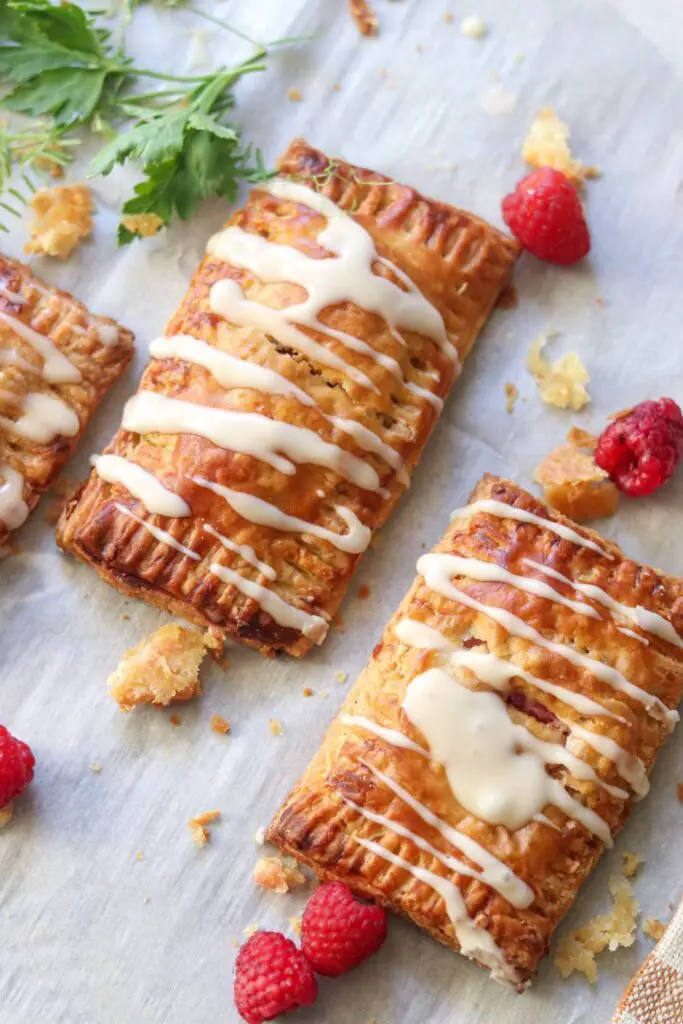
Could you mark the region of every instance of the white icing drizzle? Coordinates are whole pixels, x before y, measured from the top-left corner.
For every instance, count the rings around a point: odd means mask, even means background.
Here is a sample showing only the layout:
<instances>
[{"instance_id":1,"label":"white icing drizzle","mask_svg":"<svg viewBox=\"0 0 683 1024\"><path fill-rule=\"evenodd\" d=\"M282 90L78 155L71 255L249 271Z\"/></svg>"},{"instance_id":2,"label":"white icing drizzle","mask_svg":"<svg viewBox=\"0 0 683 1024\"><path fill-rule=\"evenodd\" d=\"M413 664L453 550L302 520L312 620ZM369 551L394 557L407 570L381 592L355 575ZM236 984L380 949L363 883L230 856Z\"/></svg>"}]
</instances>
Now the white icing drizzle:
<instances>
[{"instance_id":1,"label":"white icing drizzle","mask_svg":"<svg viewBox=\"0 0 683 1024\"><path fill-rule=\"evenodd\" d=\"M45 380L51 383L78 383L82 381L82 375L80 371L56 346L50 338L36 331L19 319L0 310L0 321L5 323L9 328L13 332L29 345L43 357L44 363L42 370L42 375Z\"/></svg>"},{"instance_id":2,"label":"white icing drizzle","mask_svg":"<svg viewBox=\"0 0 683 1024\"><path fill-rule=\"evenodd\" d=\"M328 467L362 489L376 491L380 489L379 478L375 470L362 460L334 444L324 441L312 430L269 418L259 414L205 406L148 391L140 391L125 404L122 422L123 429L138 433L158 432L171 434L186 433L198 435L221 447L257 458L284 474L293 475L296 471L295 463L306 463Z\"/></svg>"},{"instance_id":3,"label":"white icing drizzle","mask_svg":"<svg viewBox=\"0 0 683 1024\"><path fill-rule=\"evenodd\" d=\"M242 559L256 568L270 580L275 580L277 575L274 569L266 563L258 559L253 547L249 545L237 544L219 532L210 523L204 523L203 527L206 532L216 539L227 549L239 555Z\"/></svg>"},{"instance_id":4,"label":"white icing drizzle","mask_svg":"<svg viewBox=\"0 0 683 1024\"><path fill-rule=\"evenodd\" d=\"M568 753L562 745L546 743L512 721L503 702L498 695L489 691L473 691L461 685L443 668L432 668L416 677L409 685L402 705L410 720L427 740L432 757L443 765L451 790L461 805L481 819L514 831L527 824L548 805L554 805L600 838L607 847L612 845L610 828L598 814L572 797L562 784L546 773L546 764L570 762L584 778L597 777L591 767Z\"/></svg>"},{"instance_id":5,"label":"white icing drizzle","mask_svg":"<svg viewBox=\"0 0 683 1024\"><path fill-rule=\"evenodd\" d=\"M56 396L43 393L31 392L23 396L20 403L21 413L19 419L13 420L0 415L0 426L12 434L32 440L39 444L47 444L57 436L72 437L78 433L80 426L78 416L68 404Z\"/></svg>"},{"instance_id":6,"label":"white icing drizzle","mask_svg":"<svg viewBox=\"0 0 683 1024\"><path fill-rule=\"evenodd\" d=\"M24 477L6 462L0 462L0 522L4 523L8 530L14 530L21 526L28 516L30 510L23 498Z\"/></svg>"},{"instance_id":7,"label":"white icing drizzle","mask_svg":"<svg viewBox=\"0 0 683 1024\"><path fill-rule=\"evenodd\" d=\"M93 326L96 334L101 343L105 346L112 346L118 342L120 331L119 327L115 324L102 321L94 321Z\"/></svg>"},{"instance_id":8,"label":"white icing drizzle","mask_svg":"<svg viewBox=\"0 0 683 1024\"><path fill-rule=\"evenodd\" d=\"M530 559L522 560L544 574L568 585L578 592L607 608L610 612L623 616L645 631L678 647L683 649L683 641L672 625L666 618L639 605L632 607L618 601L596 585L576 581L543 564ZM629 631L630 635L642 640L638 635Z\"/></svg>"},{"instance_id":9,"label":"white icing drizzle","mask_svg":"<svg viewBox=\"0 0 683 1024\"><path fill-rule=\"evenodd\" d=\"M649 640L627 627L617 626L617 629L625 635L629 636L639 642L645 646L649 646Z\"/></svg>"},{"instance_id":10,"label":"white icing drizzle","mask_svg":"<svg viewBox=\"0 0 683 1024\"><path fill-rule=\"evenodd\" d=\"M451 881L427 869L414 865L376 842L351 835L353 840L381 858L407 871L417 879L431 888L442 897L462 954L488 967L493 978L515 984L518 980L517 972L505 961L502 952L488 932L476 925L470 917L462 895L456 885Z\"/></svg>"},{"instance_id":11,"label":"white icing drizzle","mask_svg":"<svg viewBox=\"0 0 683 1024\"><path fill-rule=\"evenodd\" d=\"M562 722L570 728L571 734L567 743L568 748L577 748L581 741L613 762L619 775L629 783L637 796L642 797L646 795L650 787L649 781L644 763L640 758L624 749L609 737L602 734L593 732L573 722L567 722L561 718Z\"/></svg>"},{"instance_id":12,"label":"white icing drizzle","mask_svg":"<svg viewBox=\"0 0 683 1024\"><path fill-rule=\"evenodd\" d=\"M462 508L456 509L451 515L451 519L460 518L471 518L479 512L483 512L496 517L514 520L535 525L577 545L590 549L611 560L615 556L590 539L583 536L569 527L550 519L543 518L523 509L492 499L482 499Z\"/></svg>"},{"instance_id":13,"label":"white icing drizzle","mask_svg":"<svg viewBox=\"0 0 683 1024\"><path fill-rule=\"evenodd\" d=\"M494 563L474 558L468 558L453 555L449 556L454 575L464 576L481 582L501 582L515 587L526 592L550 601L564 605L576 613L600 620L600 616L592 607L584 602L577 602L565 597L547 584L538 580L514 574Z\"/></svg>"},{"instance_id":14,"label":"white icing drizzle","mask_svg":"<svg viewBox=\"0 0 683 1024\"><path fill-rule=\"evenodd\" d=\"M6 288L5 285L0 282L0 297L2 297L14 304L23 305L27 304L28 300L24 299L21 295Z\"/></svg>"},{"instance_id":15,"label":"white icing drizzle","mask_svg":"<svg viewBox=\"0 0 683 1024\"><path fill-rule=\"evenodd\" d=\"M21 356L12 348L0 350L0 366L15 366L29 372L37 372L36 367Z\"/></svg>"},{"instance_id":16,"label":"white icing drizzle","mask_svg":"<svg viewBox=\"0 0 683 1024\"><path fill-rule=\"evenodd\" d=\"M456 649L456 645L449 640L438 630L428 625L409 618L402 618L394 628L394 632L400 642L410 647L421 649L448 651Z\"/></svg>"},{"instance_id":17,"label":"white icing drizzle","mask_svg":"<svg viewBox=\"0 0 683 1024\"><path fill-rule=\"evenodd\" d=\"M482 880L492 888L499 892L513 905L519 908L528 907L533 901L534 897L532 889L520 879L501 861L476 841L444 821L411 794L395 780L368 762L363 761L364 766L378 779L400 798L429 826L435 829L458 851L479 867Z\"/></svg>"},{"instance_id":18,"label":"white icing drizzle","mask_svg":"<svg viewBox=\"0 0 683 1024\"><path fill-rule=\"evenodd\" d=\"M173 548L182 554L196 561L200 561L200 557L195 551L179 542L168 532L150 523L133 512L125 506L119 503L115 503L115 507L118 512L132 519L152 535L156 540Z\"/></svg>"},{"instance_id":19,"label":"white icing drizzle","mask_svg":"<svg viewBox=\"0 0 683 1024\"><path fill-rule=\"evenodd\" d=\"M189 476L194 482L209 489L226 500L238 515L250 522L285 532L298 532L315 536L328 542L340 550L353 554L360 554L368 547L372 534L370 528L364 525L352 510L344 506L334 504L333 509L347 525L347 533L339 534L326 528L283 512L273 505L255 496L228 488L198 476Z\"/></svg>"},{"instance_id":20,"label":"white icing drizzle","mask_svg":"<svg viewBox=\"0 0 683 1024\"><path fill-rule=\"evenodd\" d=\"M429 757L429 751L417 744L399 730L385 727L364 716L345 714L339 716L340 724L364 729L383 739L392 746L410 750L424 756Z\"/></svg>"},{"instance_id":21,"label":"white icing drizzle","mask_svg":"<svg viewBox=\"0 0 683 1024\"><path fill-rule=\"evenodd\" d=\"M156 476L137 464L121 456L110 454L91 457L91 463L99 476L109 483L122 485L135 497L139 499L150 513L177 518L188 517L191 513L190 506L178 495L166 488Z\"/></svg>"},{"instance_id":22,"label":"white icing drizzle","mask_svg":"<svg viewBox=\"0 0 683 1024\"><path fill-rule=\"evenodd\" d=\"M265 587L244 577L229 568L218 563L212 563L209 571L224 582L235 587L246 596L254 600L280 625L286 628L294 628L318 644L322 642L328 630L328 624L322 617L308 613L290 604Z\"/></svg>"},{"instance_id":23,"label":"white icing drizzle","mask_svg":"<svg viewBox=\"0 0 683 1024\"><path fill-rule=\"evenodd\" d=\"M587 671L613 688L630 696L642 704L653 717L666 723L671 730L680 716L671 710L658 698L630 682L617 669L584 655L568 645L549 640L523 620L504 609L482 603L454 585L451 577L458 571L451 569L451 555L430 553L421 557L417 564L418 573L424 577L429 588L491 618L511 634L544 648Z\"/></svg>"},{"instance_id":24,"label":"white icing drizzle","mask_svg":"<svg viewBox=\"0 0 683 1024\"><path fill-rule=\"evenodd\" d=\"M369 429L356 421L326 414L321 410L317 402L302 389L277 372L266 367L237 358L187 334L158 338L149 345L150 353L156 358L174 357L200 365L211 372L215 379L225 388L246 387L266 393L292 396L305 406L316 408L323 417L339 430L351 436L362 449L378 455L398 473L399 481L405 486L409 485L410 479L404 468L403 460L399 453Z\"/></svg>"}]
</instances>

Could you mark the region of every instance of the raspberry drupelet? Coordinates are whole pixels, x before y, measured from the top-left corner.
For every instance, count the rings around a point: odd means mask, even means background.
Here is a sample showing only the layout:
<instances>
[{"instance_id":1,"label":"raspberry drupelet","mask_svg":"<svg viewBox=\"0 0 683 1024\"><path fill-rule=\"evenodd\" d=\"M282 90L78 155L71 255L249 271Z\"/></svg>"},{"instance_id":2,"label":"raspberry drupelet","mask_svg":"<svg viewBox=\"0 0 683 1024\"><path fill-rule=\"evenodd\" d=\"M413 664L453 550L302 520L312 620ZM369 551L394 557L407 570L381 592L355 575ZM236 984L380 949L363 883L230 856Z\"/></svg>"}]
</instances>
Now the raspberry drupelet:
<instances>
[{"instance_id":1,"label":"raspberry drupelet","mask_svg":"<svg viewBox=\"0 0 683 1024\"><path fill-rule=\"evenodd\" d=\"M637 497L651 494L669 480L683 455L683 414L678 404L670 398L662 398L656 401L645 401L621 415L608 425L599 438L595 452L595 462L607 472L618 488L627 495Z\"/></svg>"}]
</instances>

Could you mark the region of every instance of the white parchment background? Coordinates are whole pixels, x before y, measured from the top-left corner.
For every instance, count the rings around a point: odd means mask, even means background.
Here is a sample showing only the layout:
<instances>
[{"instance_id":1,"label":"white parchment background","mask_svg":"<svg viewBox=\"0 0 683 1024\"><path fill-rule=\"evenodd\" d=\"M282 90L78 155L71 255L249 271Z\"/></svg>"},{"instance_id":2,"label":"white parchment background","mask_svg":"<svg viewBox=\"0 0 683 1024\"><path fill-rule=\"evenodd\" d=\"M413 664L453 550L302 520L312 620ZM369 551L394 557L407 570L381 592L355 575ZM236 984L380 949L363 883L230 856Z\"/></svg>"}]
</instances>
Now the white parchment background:
<instances>
[{"instance_id":1,"label":"white parchment background","mask_svg":"<svg viewBox=\"0 0 683 1024\"><path fill-rule=\"evenodd\" d=\"M496 313L470 360L400 509L367 556L342 610L344 626L304 662L261 660L255 653L234 649L227 673L210 665L202 698L181 710L182 725L174 729L166 712L119 714L104 683L122 652L166 618L107 589L92 571L57 553L43 504L21 535L21 554L0 564L0 720L31 743L38 759L37 781L0 837L0 1021L10 1024L195 1024L237 1020L231 998L232 941L251 923L285 929L302 901L257 892L249 879L259 852L252 841L311 755L346 689L333 678L340 669L355 677L408 584L420 550L433 544L482 471L502 472L529 486L534 465L574 422L599 427L609 412L667 392L682 402L683 110L683 10L677 0L479 0L469 7L456 0L375 0L383 32L378 40L360 40L341 0L234 0L211 8L259 38L314 31L315 41L277 56L266 74L239 85L240 118L271 161L294 134L498 221L499 199L523 173L518 153L528 122L548 102L571 123L577 155L602 167L605 176L587 190L594 249L589 264L568 272L523 259L517 277L519 308ZM363 1024L522 1022L599 1024L608 1020L619 994L651 944L640 937L635 948L604 956L596 989L576 978L564 983L548 959L533 990L521 997L496 986L480 970L396 919L382 953L344 980L322 984L319 1002L298 1021ZM113 241L116 205L133 180L123 172L95 185L100 207L94 239L64 266L37 260L37 271L135 329L140 344L136 365L107 400L66 475L75 481L85 473L87 456L107 443L146 358L146 349L181 297L208 235L228 214L224 203L207 204L193 223L117 253ZM676 798L676 782L683 779L683 738L677 732L657 766L652 793L583 892L565 929L608 907L606 880L624 848L646 855L647 864L635 887L646 914L665 918L683 888L679 839L683 810ZM635 556L683 574L683 472L676 483L650 501L626 503L605 529ZM579 350L591 372L592 405L578 417L542 407L523 365L527 348L537 332L559 330L555 351ZM136 16L131 45L150 66L185 66L194 18L189 13L144 11ZM209 848L196 850L185 823L192 815L215 807L223 812ZM240 60L249 48L218 30L207 34L207 46L216 63ZM476 43L459 35L458 20L468 12L484 16L491 33ZM493 88L515 96L514 110L496 118L486 111ZM514 380L524 396L510 417L504 411L503 385ZM228 739L210 732L211 714L225 714L234 726ZM8 254L19 256L24 239L19 229L6 241ZM284 736L270 735L268 718L282 720ZM301 104L286 100L289 85L303 91ZM369 602L356 597L360 583L372 588Z\"/></svg>"}]
</instances>

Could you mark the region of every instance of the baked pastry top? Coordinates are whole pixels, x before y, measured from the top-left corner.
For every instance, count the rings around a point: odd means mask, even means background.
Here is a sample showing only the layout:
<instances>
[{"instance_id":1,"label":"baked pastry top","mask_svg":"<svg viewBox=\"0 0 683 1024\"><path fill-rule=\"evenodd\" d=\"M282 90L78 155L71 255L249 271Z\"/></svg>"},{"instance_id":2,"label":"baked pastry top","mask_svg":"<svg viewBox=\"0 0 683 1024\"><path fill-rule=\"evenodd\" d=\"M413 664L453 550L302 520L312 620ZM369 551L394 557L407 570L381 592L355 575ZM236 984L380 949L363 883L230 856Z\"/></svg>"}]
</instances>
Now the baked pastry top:
<instances>
[{"instance_id":1,"label":"baked pastry top","mask_svg":"<svg viewBox=\"0 0 683 1024\"><path fill-rule=\"evenodd\" d=\"M683 581L629 560L616 545L576 525L512 483L488 475L478 483L468 507L457 511L441 543L418 561L418 574L313 760L270 826L267 839L329 879L336 879L409 918L440 940L489 968L494 976L522 988L531 980L555 927L573 902L582 883L625 820L634 802L648 791L648 775L656 755L679 715L673 710L683 694Z\"/></svg>"},{"instance_id":2,"label":"baked pastry top","mask_svg":"<svg viewBox=\"0 0 683 1024\"><path fill-rule=\"evenodd\" d=\"M26 265L0 255L0 547L11 532L20 526L71 455L90 418L107 391L132 358L134 334L108 317L94 315L72 296L36 278Z\"/></svg>"},{"instance_id":3,"label":"baked pastry top","mask_svg":"<svg viewBox=\"0 0 683 1024\"><path fill-rule=\"evenodd\" d=\"M149 347L153 357L124 413L122 426L79 495L65 510L58 531L59 544L92 564L115 587L271 654L283 650L298 656L323 639L361 553L406 486L451 385L506 281L519 251L516 244L477 218L374 173L326 157L302 141L294 141L280 162L281 178L252 192L245 206L209 243L208 251L166 333Z\"/></svg>"}]
</instances>

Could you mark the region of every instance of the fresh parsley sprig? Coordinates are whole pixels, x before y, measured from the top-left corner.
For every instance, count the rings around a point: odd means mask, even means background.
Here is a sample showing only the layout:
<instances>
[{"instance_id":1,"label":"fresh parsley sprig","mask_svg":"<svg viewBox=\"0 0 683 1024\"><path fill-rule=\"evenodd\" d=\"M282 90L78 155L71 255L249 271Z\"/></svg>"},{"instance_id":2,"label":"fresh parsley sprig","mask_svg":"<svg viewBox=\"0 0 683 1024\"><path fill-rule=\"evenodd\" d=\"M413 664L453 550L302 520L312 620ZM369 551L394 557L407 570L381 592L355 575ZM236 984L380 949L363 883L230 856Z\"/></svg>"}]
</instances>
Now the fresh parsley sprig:
<instances>
[{"instance_id":1,"label":"fresh parsley sprig","mask_svg":"<svg viewBox=\"0 0 683 1024\"><path fill-rule=\"evenodd\" d=\"M234 85L244 75L264 70L268 52L264 47L235 69L221 68L206 75L182 76L136 67L95 13L69 1L55 6L50 0L0 0L0 79L10 86L0 103L10 111L38 120L47 118L55 141L64 139L78 127L87 126L104 133L110 140L91 164L90 176L109 173L116 164L140 161L144 177L135 187L135 195L124 203L119 243L127 243L137 236L136 215L147 215L159 224L168 225L175 215L185 220L193 214L200 200L213 195L234 200L240 182L262 180L269 176L260 153L242 142L240 127L227 117L235 104ZM22 169L11 146L0 150L0 201L6 201L2 189L12 169ZM165 82L164 89L150 92L134 91L142 78Z\"/></svg>"}]
</instances>

